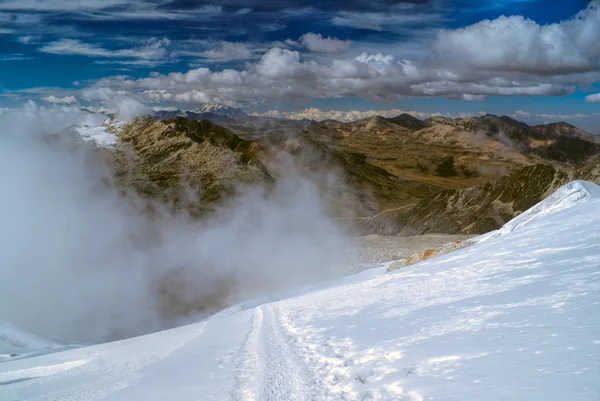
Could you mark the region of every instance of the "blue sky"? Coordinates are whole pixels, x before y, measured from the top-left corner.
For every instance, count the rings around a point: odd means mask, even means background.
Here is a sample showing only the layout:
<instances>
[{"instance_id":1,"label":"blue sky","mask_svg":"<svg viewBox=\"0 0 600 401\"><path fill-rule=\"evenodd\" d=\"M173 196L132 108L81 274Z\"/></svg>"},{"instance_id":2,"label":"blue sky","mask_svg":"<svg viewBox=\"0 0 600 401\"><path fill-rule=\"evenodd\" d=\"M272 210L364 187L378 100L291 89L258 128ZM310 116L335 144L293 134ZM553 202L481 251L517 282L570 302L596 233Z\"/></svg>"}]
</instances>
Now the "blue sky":
<instances>
[{"instance_id":1,"label":"blue sky","mask_svg":"<svg viewBox=\"0 0 600 401\"><path fill-rule=\"evenodd\" d=\"M395 109L426 114L437 113L452 115L487 113L512 115L529 122L566 120L594 132L600 132L600 18L599 1L567 0L411 0L341 1L275 0L170 1L96 0L82 1L0 0L0 107L13 107L29 99L53 104L110 105L115 99L131 98L154 107L169 106L192 108L204 103L222 103L260 113L274 110L291 114L308 108L321 110L374 110Z\"/></svg>"}]
</instances>

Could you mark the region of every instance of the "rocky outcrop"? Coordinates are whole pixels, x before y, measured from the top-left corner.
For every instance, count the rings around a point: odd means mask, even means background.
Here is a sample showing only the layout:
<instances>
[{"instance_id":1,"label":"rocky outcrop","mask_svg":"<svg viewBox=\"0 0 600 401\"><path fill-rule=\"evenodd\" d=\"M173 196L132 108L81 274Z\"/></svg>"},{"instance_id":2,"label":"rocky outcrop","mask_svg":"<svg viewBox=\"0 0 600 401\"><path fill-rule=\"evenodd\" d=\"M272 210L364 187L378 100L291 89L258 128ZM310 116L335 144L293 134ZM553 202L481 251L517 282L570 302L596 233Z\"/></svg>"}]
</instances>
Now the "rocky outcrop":
<instances>
[{"instance_id":1,"label":"rocky outcrop","mask_svg":"<svg viewBox=\"0 0 600 401\"><path fill-rule=\"evenodd\" d=\"M400 217L403 227L400 233L404 235L418 235L428 233L466 234L470 235L485 233L499 228L505 223L539 202L563 184L571 181L574 177L566 172L560 171L549 165L538 164L524 168L495 181L486 184L482 186L460 190L446 190L422 201L406 214Z\"/></svg>"}]
</instances>

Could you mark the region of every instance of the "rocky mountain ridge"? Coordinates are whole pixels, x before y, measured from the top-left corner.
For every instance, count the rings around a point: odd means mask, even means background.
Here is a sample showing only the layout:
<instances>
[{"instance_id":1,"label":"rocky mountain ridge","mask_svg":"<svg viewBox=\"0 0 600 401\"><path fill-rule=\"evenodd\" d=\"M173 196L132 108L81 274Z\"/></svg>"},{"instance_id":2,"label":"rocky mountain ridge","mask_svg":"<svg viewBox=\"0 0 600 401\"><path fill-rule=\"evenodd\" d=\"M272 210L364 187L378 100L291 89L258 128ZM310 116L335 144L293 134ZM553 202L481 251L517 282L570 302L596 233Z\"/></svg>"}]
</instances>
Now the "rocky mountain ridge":
<instances>
[{"instance_id":1,"label":"rocky mountain ridge","mask_svg":"<svg viewBox=\"0 0 600 401\"><path fill-rule=\"evenodd\" d=\"M237 187L242 184L268 186L273 180L266 167L258 158L254 150L255 144L240 138L229 130L206 120L198 121L181 117L170 120L158 121L148 118L139 118L123 126L117 133L118 140L116 148L107 151L117 179L123 189L133 188L138 194L150 199L157 200L175 210L184 210L193 216L200 217L209 212L218 204L227 198L235 195Z\"/></svg>"},{"instance_id":2,"label":"rocky mountain ridge","mask_svg":"<svg viewBox=\"0 0 600 401\"><path fill-rule=\"evenodd\" d=\"M120 132L114 164L123 186L134 186L138 192L178 206L191 208L193 215L201 216L211 208L206 206L235 195L236 184L269 185L281 175L281 161L288 157L301 173L315 182L322 192L329 214L356 232L404 235L435 233L472 235L497 227L543 197L549 191L572 177L598 179L593 172L600 154L593 137L565 123L530 126L509 118L488 115L476 118L452 119L436 117L423 121L409 115L401 115L395 118L373 117L351 123L332 121L292 122L275 119L214 117L212 121L180 116L159 121L155 119L140 119ZM187 186L202 194L199 202L192 206L185 204L182 188ZM206 160L217 157L218 162ZM133 155L134 162L127 161Z\"/></svg>"}]
</instances>

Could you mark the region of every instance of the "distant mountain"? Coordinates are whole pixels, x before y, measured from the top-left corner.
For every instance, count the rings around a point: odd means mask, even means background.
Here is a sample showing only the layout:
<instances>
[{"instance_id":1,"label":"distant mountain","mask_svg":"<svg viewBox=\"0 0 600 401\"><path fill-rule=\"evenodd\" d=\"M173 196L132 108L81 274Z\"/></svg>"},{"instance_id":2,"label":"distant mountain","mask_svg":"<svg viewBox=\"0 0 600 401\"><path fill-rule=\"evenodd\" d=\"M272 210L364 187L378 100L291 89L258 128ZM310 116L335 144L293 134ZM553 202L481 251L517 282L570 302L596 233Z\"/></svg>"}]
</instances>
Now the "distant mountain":
<instances>
[{"instance_id":1,"label":"distant mountain","mask_svg":"<svg viewBox=\"0 0 600 401\"><path fill-rule=\"evenodd\" d=\"M457 118L435 117L424 120L432 126L442 125L455 127L470 132L484 134L505 145L527 154L539 156L548 161L575 164L581 163L600 152L600 143L596 136L589 134L566 122L562 122L532 126L505 116L488 115L480 117Z\"/></svg>"},{"instance_id":2,"label":"distant mountain","mask_svg":"<svg viewBox=\"0 0 600 401\"><path fill-rule=\"evenodd\" d=\"M245 119L250 117L240 109L218 104L206 104L199 108L190 110L161 110L155 111L154 117L160 119L171 119L181 117L198 120L209 119L220 120L232 118L234 119L239 118Z\"/></svg>"},{"instance_id":3,"label":"distant mountain","mask_svg":"<svg viewBox=\"0 0 600 401\"><path fill-rule=\"evenodd\" d=\"M593 135L582 130L563 121L554 123L535 125L530 128L541 136L547 138L556 138L560 136L583 139L587 141L598 142L600 139L597 135Z\"/></svg>"},{"instance_id":4,"label":"distant mountain","mask_svg":"<svg viewBox=\"0 0 600 401\"><path fill-rule=\"evenodd\" d=\"M252 182L266 185L278 176L282 160L290 157L298 170L315 181L323 196L328 213L359 232L387 234L452 233L474 234L495 228L534 203L566 178L581 177L600 183L600 145L594 137L565 122L532 126L508 117L489 115L481 117L458 118L434 117L424 121L406 114L392 118L372 117L349 123L332 120L308 122L243 115L230 108L211 105L200 109L159 111L151 120L144 120L118 134L117 152L133 147L136 160L133 164L124 155L116 160L118 175L126 187L134 187L138 192L176 204L178 186L203 188L203 205L217 202L235 193L236 182ZM225 165L219 164L213 175L195 173L208 157L207 150L218 152L220 161L235 157L233 175L223 176ZM202 215L207 211L200 205L192 205L192 215ZM592 175L578 174L581 169L590 170ZM335 184L328 178L333 171L336 177Z\"/></svg>"},{"instance_id":5,"label":"distant mountain","mask_svg":"<svg viewBox=\"0 0 600 401\"><path fill-rule=\"evenodd\" d=\"M406 113L402 114L392 118L387 119L387 120L400 125L406 128L414 130L418 130L423 129L430 125L426 122Z\"/></svg>"},{"instance_id":6,"label":"distant mountain","mask_svg":"<svg viewBox=\"0 0 600 401\"><path fill-rule=\"evenodd\" d=\"M220 104L205 104L200 108L189 111L192 113L200 114L209 113L216 115L224 116L229 117L248 117L248 114L247 114L238 108L231 107Z\"/></svg>"}]
</instances>

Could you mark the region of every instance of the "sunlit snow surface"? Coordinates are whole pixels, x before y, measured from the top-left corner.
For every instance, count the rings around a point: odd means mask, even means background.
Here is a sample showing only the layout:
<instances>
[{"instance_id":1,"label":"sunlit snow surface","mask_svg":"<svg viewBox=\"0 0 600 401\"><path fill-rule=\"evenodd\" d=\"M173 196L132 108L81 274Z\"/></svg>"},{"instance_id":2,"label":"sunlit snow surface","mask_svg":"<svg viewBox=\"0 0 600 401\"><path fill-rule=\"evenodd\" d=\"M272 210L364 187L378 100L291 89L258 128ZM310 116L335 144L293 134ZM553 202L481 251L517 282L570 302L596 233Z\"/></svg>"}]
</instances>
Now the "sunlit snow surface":
<instances>
[{"instance_id":1,"label":"sunlit snow surface","mask_svg":"<svg viewBox=\"0 0 600 401\"><path fill-rule=\"evenodd\" d=\"M538 208L537 216L527 215L511 228L499 232L468 248L392 273L385 273L385 266L304 291L302 295L271 303L246 303L254 308L232 308L198 324L133 339L0 364L0 400L370 400L600 400L600 199L597 186L579 181ZM567 199L558 208L556 199Z\"/></svg>"}]
</instances>

